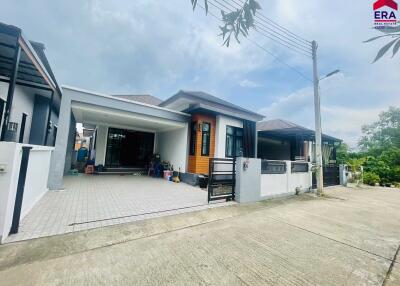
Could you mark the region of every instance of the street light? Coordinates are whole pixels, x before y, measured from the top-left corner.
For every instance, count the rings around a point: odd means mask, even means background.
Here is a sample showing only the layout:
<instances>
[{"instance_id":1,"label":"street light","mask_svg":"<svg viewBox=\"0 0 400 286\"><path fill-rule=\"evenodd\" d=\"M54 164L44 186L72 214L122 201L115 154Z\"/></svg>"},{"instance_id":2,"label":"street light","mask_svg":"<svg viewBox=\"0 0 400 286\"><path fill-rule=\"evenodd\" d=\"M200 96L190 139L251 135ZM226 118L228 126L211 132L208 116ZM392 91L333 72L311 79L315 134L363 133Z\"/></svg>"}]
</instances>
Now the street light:
<instances>
[{"instance_id":1,"label":"street light","mask_svg":"<svg viewBox=\"0 0 400 286\"><path fill-rule=\"evenodd\" d=\"M316 162L316 171L317 191L317 195L320 196L323 194L323 179L322 156L322 140L321 117L321 109L319 89L319 82L324 79L333 75L339 72L339 70L336 70L328 74L323 78L319 78L317 60L317 51L318 45L316 41L312 41L312 46L313 71L314 94L314 98L315 120L315 132Z\"/></svg>"},{"instance_id":2,"label":"street light","mask_svg":"<svg viewBox=\"0 0 400 286\"><path fill-rule=\"evenodd\" d=\"M330 73L329 73L323 77L318 80L320 81L327 78L332 76L340 72L340 70L338 69L334 71Z\"/></svg>"}]
</instances>

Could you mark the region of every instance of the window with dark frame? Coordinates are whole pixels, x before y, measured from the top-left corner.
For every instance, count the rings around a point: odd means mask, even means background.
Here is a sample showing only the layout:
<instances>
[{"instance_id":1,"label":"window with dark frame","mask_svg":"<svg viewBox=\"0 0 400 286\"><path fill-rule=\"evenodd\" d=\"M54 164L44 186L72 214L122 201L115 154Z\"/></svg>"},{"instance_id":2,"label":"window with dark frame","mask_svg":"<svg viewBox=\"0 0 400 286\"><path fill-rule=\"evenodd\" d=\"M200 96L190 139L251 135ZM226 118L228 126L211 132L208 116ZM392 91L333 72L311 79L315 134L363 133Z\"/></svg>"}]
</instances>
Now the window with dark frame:
<instances>
[{"instance_id":1,"label":"window with dark frame","mask_svg":"<svg viewBox=\"0 0 400 286\"><path fill-rule=\"evenodd\" d=\"M230 126L226 126L226 151L225 156L228 158L238 157L243 155L243 128L239 128Z\"/></svg>"},{"instance_id":2,"label":"window with dark frame","mask_svg":"<svg viewBox=\"0 0 400 286\"><path fill-rule=\"evenodd\" d=\"M211 124L209 123L203 122L201 126L202 126L202 136L201 155L204 156L209 156L210 150L210 134Z\"/></svg>"},{"instance_id":3,"label":"window with dark frame","mask_svg":"<svg viewBox=\"0 0 400 286\"><path fill-rule=\"evenodd\" d=\"M195 121L191 122L191 127L190 144L190 155L194 156L196 152L196 147L197 129L197 122L193 122Z\"/></svg>"}]
</instances>

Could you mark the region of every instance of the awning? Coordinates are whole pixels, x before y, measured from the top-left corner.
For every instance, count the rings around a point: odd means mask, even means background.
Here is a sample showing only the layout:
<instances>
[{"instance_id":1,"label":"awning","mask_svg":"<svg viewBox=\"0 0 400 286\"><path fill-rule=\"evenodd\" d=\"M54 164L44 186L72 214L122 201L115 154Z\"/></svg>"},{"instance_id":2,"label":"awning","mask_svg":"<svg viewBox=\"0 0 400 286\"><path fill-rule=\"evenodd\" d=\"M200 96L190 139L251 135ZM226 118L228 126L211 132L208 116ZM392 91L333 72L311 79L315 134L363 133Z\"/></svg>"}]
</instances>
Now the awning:
<instances>
[{"instance_id":1,"label":"awning","mask_svg":"<svg viewBox=\"0 0 400 286\"><path fill-rule=\"evenodd\" d=\"M147 131L159 132L163 132L180 128L185 127L190 119L190 115L188 114L142 103L88 91L71 87L63 86L63 96L71 97L71 109L77 123L82 123L86 126L103 125L118 128Z\"/></svg>"}]
</instances>

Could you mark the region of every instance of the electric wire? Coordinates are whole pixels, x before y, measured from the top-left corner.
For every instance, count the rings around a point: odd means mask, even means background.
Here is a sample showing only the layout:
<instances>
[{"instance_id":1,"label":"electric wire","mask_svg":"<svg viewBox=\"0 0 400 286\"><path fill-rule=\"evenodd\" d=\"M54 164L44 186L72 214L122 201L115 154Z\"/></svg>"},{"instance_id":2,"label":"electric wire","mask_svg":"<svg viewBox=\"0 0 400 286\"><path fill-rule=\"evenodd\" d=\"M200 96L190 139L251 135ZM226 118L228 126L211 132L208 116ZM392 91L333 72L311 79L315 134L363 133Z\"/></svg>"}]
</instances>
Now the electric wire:
<instances>
[{"instance_id":1,"label":"electric wire","mask_svg":"<svg viewBox=\"0 0 400 286\"><path fill-rule=\"evenodd\" d=\"M258 18L262 19L264 22L269 23L279 29L283 32L296 38L300 41L302 41L307 44L311 44L311 41L309 41L306 39L292 32L286 28L277 23L271 19L260 13L257 13L255 17ZM244 2L241 0L233 0L231 1L240 6L243 6L245 2ZM238 1L239 3L239 4L237 3Z\"/></svg>"},{"instance_id":2,"label":"electric wire","mask_svg":"<svg viewBox=\"0 0 400 286\"><path fill-rule=\"evenodd\" d=\"M283 46L284 46L292 51L296 52L302 55L307 57L311 57L312 56L310 51L304 49L299 47L294 44L283 39L268 31L262 27L257 27L256 25L255 31L265 37ZM226 12L224 8L230 12L233 12L230 9L216 0L212 0L218 4L216 4L210 0L208 0L208 3L218 9Z\"/></svg>"},{"instance_id":3,"label":"electric wire","mask_svg":"<svg viewBox=\"0 0 400 286\"><path fill-rule=\"evenodd\" d=\"M253 17L255 18L254 23L258 25L258 27L262 27L271 32L266 32L269 33L274 34L275 37L279 37L281 40L281 36L282 37L287 41L299 48L308 53L311 53L311 43L304 43L304 42L297 39L296 37L286 34L272 25L268 23L264 24L262 20L262 18L258 17L259 13L259 12ZM220 0L222 1L231 7L236 10L239 8L231 3L232 2L236 4L237 2L234 0L228 1L230 0ZM225 8L230 10L231 9L225 6L224 5ZM219 0L215 0L216 2ZM278 35L280 36L276 36L276 34ZM258 19L259 21L255 20Z\"/></svg>"},{"instance_id":4,"label":"electric wire","mask_svg":"<svg viewBox=\"0 0 400 286\"><path fill-rule=\"evenodd\" d=\"M267 49L261 45L247 37L245 38L254 45L262 50L271 56L276 60L282 64L286 66L308 81L311 82L313 82L313 80L311 79L303 73L281 59L272 52ZM209 14L217 20L219 21L223 21L221 19L212 12L209 10L208 9L208 14ZM200 4L197 4L199 7L206 11L205 7Z\"/></svg>"}]
</instances>

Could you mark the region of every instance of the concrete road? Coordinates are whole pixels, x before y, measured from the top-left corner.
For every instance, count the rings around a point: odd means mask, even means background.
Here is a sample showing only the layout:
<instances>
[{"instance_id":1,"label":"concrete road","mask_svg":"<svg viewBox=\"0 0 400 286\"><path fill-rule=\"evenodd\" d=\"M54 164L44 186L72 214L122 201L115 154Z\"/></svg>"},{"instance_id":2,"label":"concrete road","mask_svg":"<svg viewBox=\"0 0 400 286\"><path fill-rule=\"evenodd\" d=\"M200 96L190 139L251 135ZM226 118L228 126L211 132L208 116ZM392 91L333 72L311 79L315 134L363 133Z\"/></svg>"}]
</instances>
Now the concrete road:
<instances>
[{"instance_id":1,"label":"concrete road","mask_svg":"<svg viewBox=\"0 0 400 286\"><path fill-rule=\"evenodd\" d=\"M379 189L357 189L336 188L328 190L329 198L315 198L309 195L282 200L269 201L260 203L237 205L150 220L0 246L0 285L400 285L400 254L396 257L400 243L400 190Z\"/></svg>"}]
</instances>

